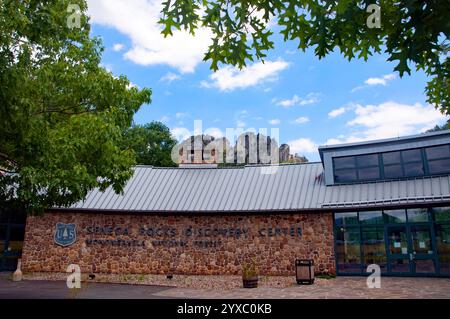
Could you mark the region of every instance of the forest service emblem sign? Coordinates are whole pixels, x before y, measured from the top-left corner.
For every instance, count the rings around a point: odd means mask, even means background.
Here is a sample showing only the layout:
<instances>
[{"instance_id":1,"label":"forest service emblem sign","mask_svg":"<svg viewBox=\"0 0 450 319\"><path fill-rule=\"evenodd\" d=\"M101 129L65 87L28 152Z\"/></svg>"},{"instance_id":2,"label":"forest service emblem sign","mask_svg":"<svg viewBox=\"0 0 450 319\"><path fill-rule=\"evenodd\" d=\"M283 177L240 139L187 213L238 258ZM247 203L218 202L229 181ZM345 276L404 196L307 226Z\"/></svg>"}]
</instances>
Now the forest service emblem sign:
<instances>
[{"instance_id":1,"label":"forest service emblem sign","mask_svg":"<svg viewBox=\"0 0 450 319\"><path fill-rule=\"evenodd\" d=\"M76 240L76 225L74 224L67 224L58 222L56 225L55 233L54 237L54 241L56 244L64 247L72 245Z\"/></svg>"}]
</instances>

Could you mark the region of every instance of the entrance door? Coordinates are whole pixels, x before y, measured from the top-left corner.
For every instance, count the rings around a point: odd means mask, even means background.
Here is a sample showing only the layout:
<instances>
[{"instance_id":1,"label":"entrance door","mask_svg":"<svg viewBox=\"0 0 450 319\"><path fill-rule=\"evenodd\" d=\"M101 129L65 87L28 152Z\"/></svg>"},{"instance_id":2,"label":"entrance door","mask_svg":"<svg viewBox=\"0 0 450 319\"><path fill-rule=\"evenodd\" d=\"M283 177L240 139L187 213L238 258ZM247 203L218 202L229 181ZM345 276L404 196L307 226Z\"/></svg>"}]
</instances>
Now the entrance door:
<instances>
[{"instance_id":1,"label":"entrance door","mask_svg":"<svg viewBox=\"0 0 450 319\"><path fill-rule=\"evenodd\" d=\"M436 253L433 247L431 230L429 225L411 224L409 225L403 225L387 226L388 272L398 275L433 275L436 271L435 267Z\"/></svg>"},{"instance_id":2,"label":"entrance door","mask_svg":"<svg viewBox=\"0 0 450 319\"><path fill-rule=\"evenodd\" d=\"M400 225L396 226L387 226L387 245L388 249L387 253L388 259L388 272L399 275L403 274L407 275L412 273L412 269L411 264L412 260L410 240L409 239L408 229L406 225Z\"/></svg>"},{"instance_id":3,"label":"entrance door","mask_svg":"<svg viewBox=\"0 0 450 319\"><path fill-rule=\"evenodd\" d=\"M431 230L429 225L411 225L410 230L412 245L412 249L413 273L420 275L430 275L436 273L436 268L435 259L436 253L431 239L432 237Z\"/></svg>"}]
</instances>

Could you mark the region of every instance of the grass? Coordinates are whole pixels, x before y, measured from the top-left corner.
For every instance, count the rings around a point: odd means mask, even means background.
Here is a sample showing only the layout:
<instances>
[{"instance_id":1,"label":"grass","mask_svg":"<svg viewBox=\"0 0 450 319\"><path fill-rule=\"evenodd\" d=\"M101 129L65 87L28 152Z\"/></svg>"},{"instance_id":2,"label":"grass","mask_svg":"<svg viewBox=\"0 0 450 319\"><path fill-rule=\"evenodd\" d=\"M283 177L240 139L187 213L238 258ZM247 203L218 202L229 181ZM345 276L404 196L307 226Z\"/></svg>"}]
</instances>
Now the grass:
<instances>
[{"instance_id":1,"label":"grass","mask_svg":"<svg viewBox=\"0 0 450 319\"><path fill-rule=\"evenodd\" d=\"M331 279L335 279L337 277L334 275L325 273L323 274L319 274L314 277L316 278L323 279L327 279L327 280Z\"/></svg>"}]
</instances>

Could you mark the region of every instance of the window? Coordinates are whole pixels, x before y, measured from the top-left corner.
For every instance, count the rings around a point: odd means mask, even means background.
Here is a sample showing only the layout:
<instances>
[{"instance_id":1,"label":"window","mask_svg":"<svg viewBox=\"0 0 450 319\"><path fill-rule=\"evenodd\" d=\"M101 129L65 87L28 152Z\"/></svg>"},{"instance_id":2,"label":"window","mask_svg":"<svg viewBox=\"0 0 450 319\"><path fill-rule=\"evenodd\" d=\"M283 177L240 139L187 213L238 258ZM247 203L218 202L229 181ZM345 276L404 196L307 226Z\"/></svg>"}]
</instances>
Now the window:
<instances>
[{"instance_id":1,"label":"window","mask_svg":"<svg viewBox=\"0 0 450 319\"><path fill-rule=\"evenodd\" d=\"M338 157L333 159L334 173L336 183L337 182L349 182L360 181L375 180L380 178L379 162L378 158L379 154L370 154L368 155L363 155L344 157Z\"/></svg>"},{"instance_id":2,"label":"window","mask_svg":"<svg viewBox=\"0 0 450 319\"><path fill-rule=\"evenodd\" d=\"M385 223L405 223L406 221L406 213L404 209L400 209L402 210L385 210L384 213L384 217Z\"/></svg>"},{"instance_id":3,"label":"window","mask_svg":"<svg viewBox=\"0 0 450 319\"><path fill-rule=\"evenodd\" d=\"M350 182L357 181L357 175L356 170L351 170L345 169L347 170L336 170L335 175L335 181L338 182Z\"/></svg>"},{"instance_id":4,"label":"window","mask_svg":"<svg viewBox=\"0 0 450 319\"><path fill-rule=\"evenodd\" d=\"M434 212L434 217L436 222L450 222L450 207L436 207L431 210Z\"/></svg>"},{"instance_id":5,"label":"window","mask_svg":"<svg viewBox=\"0 0 450 319\"><path fill-rule=\"evenodd\" d=\"M430 160L445 158L450 158L450 150L449 145L443 145L441 146L429 147L425 149L426 151L427 159Z\"/></svg>"},{"instance_id":6,"label":"window","mask_svg":"<svg viewBox=\"0 0 450 319\"><path fill-rule=\"evenodd\" d=\"M337 169L353 168L356 166L355 161L355 157L351 156L349 157L342 157L334 158L334 168Z\"/></svg>"},{"instance_id":7,"label":"window","mask_svg":"<svg viewBox=\"0 0 450 319\"><path fill-rule=\"evenodd\" d=\"M428 166L430 174L435 174L450 173L450 145L440 145L442 146L429 147L425 149L425 151L428 163Z\"/></svg>"},{"instance_id":8,"label":"window","mask_svg":"<svg viewBox=\"0 0 450 319\"><path fill-rule=\"evenodd\" d=\"M391 152L383 153L382 155L383 159L383 163L386 165L397 164L401 164L401 161L400 152L396 151L398 152Z\"/></svg>"},{"instance_id":9,"label":"window","mask_svg":"<svg viewBox=\"0 0 450 319\"><path fill-rule=\"evenodd\" d=\"M333 158L334 180L337 183L344 183L364 181L371 181L383 179L390 179L409 178L438 174L450 174L450 144L437 146L381 153L339 157Z\"/></svg>"},{"instance_id":10,"label":"window","mask_svg":"<svg viewBox=\"0 0 450 319\"><path fill-rule=\"evenodd\" d=\"M412 149L414 150L410 150L402 151L401 154L403 164L404 172L404 176L406 177L410 177L423 176L425 172L424 173L424 168L423 161L421 153L421 149Z\"/></svg>"},{"instance_id":11,"label":"window","mask_svg":"<svg viewBox=\"0 0 450 319\"><path fill-rule=\"evenodd\" d=\"M359 228L352 228L346 229L342 228L337 230L336 235L336 252L338 268L340 272L347 273L361 273L361 260L360 237L360 232Z\"/></svg>"},{"instance_id":12,"label":"window","mask_svg":"<svg viewBox=\"0 0 450 319\"><path fill-rule=\"evenodd\" d=\"M409 222L427 222L428 220L428 210L425 208L418 208L414 209L407 209L408 221Z\"/></svg>"},{"instance_id":13,"label":"window","mask_svg":"<svg viewBox=\"0 0 450 319\"><path fill-rule=\"evenodd\" d=\"M359 220L361 224L365 224L369 225L374 224L382 224L383 222L383 220L382 211L369 211L365 212L360 212L359 215Z\"/></svg>"},{"instance_id":14,"label":"window","mask_svg":"<svg viewBox=\"0 0 450 319\"><path fill-rule=\"evenodd\" d=\"M386 166L385 164L384 168L384 172L385 178L389 179L393 179L400 178L404 176L402 166L400 165L392 165Z\"/></svg>"},{"instance_id":15,"label":"window","mask_svg":"<svg viewBox=\"0 0 450 319\"><path fill-rule=\"evenodd\" d=\"M358 167L377 166L378 166L378 154L372 154L368 155L364 155L356 156L357 164Z\"/></svg>"},{"instance_id":16,"label":"window","mask_svg":"<svg viewBox=\"0 0 450 319\"><path fill-rule=\"evenodd\" d=\"M382 157L384 168L384 176L389 179L392 178L400 178L404 176L403 171L401 164L401 156L399 151L395 152L390 152L384 153L383 152Z\"/></svg>"},{"instance_id":17,"label":"window","mask_svg":"<svg viewBox=\"0 0 450 319\"><path fill-rule=\"evenodd\" d=\"M350 212L346 213L336 213L335 216L335 224L336 226L340 226L357 225L358 223L358 217L356 212Z\"/></svg>"},{"instance_id":18,"label":"window","mask_svg":"<svg viewBox=\"0 0 450 319\"><path fill-rule=\"evenodd\" d=\"M364 268L371 264L376 264L380 266L382 272L386 272L386 253L384 235L384 226L379 226L377 227L365 227L361 228L362 250L362 255Z\"/></svg>"}]
</instances>

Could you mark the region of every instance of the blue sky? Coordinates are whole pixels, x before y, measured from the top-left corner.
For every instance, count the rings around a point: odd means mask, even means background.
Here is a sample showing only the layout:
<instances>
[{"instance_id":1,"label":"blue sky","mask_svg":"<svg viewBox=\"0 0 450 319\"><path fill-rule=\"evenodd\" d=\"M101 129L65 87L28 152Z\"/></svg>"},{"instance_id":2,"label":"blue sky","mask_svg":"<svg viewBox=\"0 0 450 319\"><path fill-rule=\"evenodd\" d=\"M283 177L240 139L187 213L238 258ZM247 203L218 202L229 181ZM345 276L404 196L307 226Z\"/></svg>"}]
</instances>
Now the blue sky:
<instances>
[{"instance_id":1,"label":"blue sky","mask_svg":"<svg viewBox=\"0 0 450 319\"><path fill-rule=\"evenodd\" d=\"M181 32L171 39L164 39L159 34L159 27L156 23L160 0L89 0L89 11L92 17L93 29L91 34L102 37L105 48L102 63L115 75L126 75L135 86L151 88L153 92L151 105L143 105L135 117L135 122L141 124L156 120L164 122L179 140L194 130L194 120L202 120L202 128L215 136L225 133L225 128L262 129L279 128L279 143L290 143L291 152L305 155L311 160L319 160L316 146L320 145L408 135L422 132L435 125L444 123L446 118L427 104L424 90L427 80L423 72L415 72L400 79L393 71L395 65L386 61L386 55L375 55L366 62L359 60L348 61L339 53L334 53L319 61L312 49L304 53L298 50L294 42L284 43L279 35L275 37L275 49L270 51L265 64L257 62L249 64L247 69L241 71L225 65L216 73L209 71L209 63L201 61L210 36L207 30L200 30L195 39Z\"/></svg>"}]
</instances>

